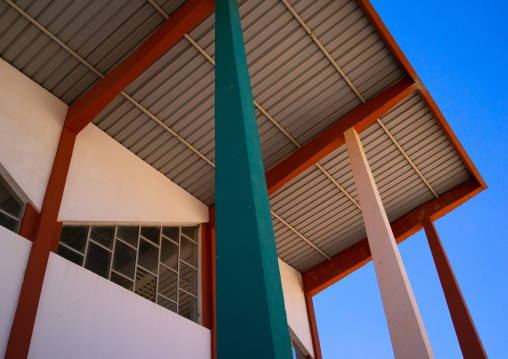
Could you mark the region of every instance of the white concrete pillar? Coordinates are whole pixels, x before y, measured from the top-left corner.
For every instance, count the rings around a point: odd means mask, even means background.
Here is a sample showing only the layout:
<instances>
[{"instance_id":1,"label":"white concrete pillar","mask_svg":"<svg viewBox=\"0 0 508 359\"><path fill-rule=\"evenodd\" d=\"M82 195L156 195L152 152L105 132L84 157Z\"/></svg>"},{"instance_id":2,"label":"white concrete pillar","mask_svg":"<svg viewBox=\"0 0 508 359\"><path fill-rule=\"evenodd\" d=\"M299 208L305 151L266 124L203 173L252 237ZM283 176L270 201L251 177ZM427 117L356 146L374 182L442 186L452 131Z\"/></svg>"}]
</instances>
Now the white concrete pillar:
<instances>
[{"instance_id":1,"label":"white concrete pillar","mask_svg":"<svg viewBox=\"0 0 508 359\"><path fill-rule=\"evenodd\" d=\"M344 134L356 186L358 193L369 244L375 269L394 352L396 359L434 358L428 337L412 290L392 231L358 135L354 129L350 128Z\"/></svg>"}]
</instances>

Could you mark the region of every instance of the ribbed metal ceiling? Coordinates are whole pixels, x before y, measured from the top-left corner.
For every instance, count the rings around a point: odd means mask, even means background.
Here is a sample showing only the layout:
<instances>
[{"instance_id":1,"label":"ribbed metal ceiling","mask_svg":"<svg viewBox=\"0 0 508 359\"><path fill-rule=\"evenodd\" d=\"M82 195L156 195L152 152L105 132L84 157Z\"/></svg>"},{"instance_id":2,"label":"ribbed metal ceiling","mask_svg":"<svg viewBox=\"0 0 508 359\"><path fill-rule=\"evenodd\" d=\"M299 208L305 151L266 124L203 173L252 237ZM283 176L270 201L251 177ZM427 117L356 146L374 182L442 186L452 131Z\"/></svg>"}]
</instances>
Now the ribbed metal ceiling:
<instances>
[{"instance_id":1,"label":"ribbed metal ceiling","mask_svg":"<svg viewBox=\"0 0 508 359\"><path fill-rule=\"evenodd\" d=\"M188 34L196 45L183 38L136 79L124 92L132 98L120 95L94 120L94 124L162 173L208 205L214 204L214 37L214 17L213 13ZM265 169L271 168L346 114L363 103L283 3L278 0L248 0L239 3ZM2 58L70 105L100 79L90 68L106 75L139 46L166 18L147 1L119 0L107 2L89 0L69 1L15 1L15 6L0 1L0 54ZM278 254L285 261L302 272L325 260L324 256L303 240L302 235L329 256L334 256L366 236L360 211L319 168L313 166L269 198L272 209L285 223L273 216ZM364 99L368 100L402 78L404 74L354 0L302 1L288 1ZM404 150L434 190L440 195L471 176L418 95L410 96L380 120ZM391 222L435 197L379 124L375 123L360 135L389 218ZM358 201L346 150L344 145L319 163L324 170L352 196L353 200ZM22 16L16 5L84 60L78 59ZM154 1L167 16L173 13L184 1ZM161 122L184 139L188 146L156 122ZM201 52L206 52L212 60L207 59Z\"/></svg>"}]
</instances>

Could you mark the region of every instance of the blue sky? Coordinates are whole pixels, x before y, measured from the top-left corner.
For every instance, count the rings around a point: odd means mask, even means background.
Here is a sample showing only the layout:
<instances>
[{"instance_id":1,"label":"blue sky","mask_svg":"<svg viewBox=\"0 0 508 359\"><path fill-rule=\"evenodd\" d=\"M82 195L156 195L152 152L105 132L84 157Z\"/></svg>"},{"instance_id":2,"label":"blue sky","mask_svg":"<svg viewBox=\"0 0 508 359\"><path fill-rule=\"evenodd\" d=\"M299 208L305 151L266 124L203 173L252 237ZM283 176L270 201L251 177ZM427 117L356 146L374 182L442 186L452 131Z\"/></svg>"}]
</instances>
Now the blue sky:
<instances>
[{"instance_id":1,"label":"blue sky","mask_svg":"<svg viewBox=\"0 0 508 359\"><path fill-rule=\"evenodd\" d=\"M508 218L508 150L508 93L506 89L508 76L508 23L506 19L508 5L501 1L419 1L371 0L374 6L426 86L490 188L435 223L445 249L489 358L506 358L505 342L508 337L508 284L506 264L508 256L507 232ZM370 263L314 298L316 315L324 358L394 358L373 265ZM400 250L436 358L463 358L461 353L424 232L420 232L398 246Z\"/></svg>"}]
</instances>

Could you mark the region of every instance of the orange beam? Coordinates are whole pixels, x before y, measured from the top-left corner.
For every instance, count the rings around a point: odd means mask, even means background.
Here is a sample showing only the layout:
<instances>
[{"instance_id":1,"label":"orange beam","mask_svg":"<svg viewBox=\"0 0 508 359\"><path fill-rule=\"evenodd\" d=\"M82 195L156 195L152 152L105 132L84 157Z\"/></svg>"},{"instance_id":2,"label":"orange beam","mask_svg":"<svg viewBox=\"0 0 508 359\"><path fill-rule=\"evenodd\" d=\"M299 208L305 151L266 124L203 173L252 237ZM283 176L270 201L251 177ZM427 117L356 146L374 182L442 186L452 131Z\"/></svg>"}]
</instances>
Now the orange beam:
<instances>
[{"instance_id":1,"label":"orange beam","mask_svg":"<svg viewBox=\"0 0 508 359\"><path fill-rule=\"evenodd\" d=\"M215 0L188 0L143 43L139 48L109 74L73 104L69 108L66 120L66 128L77 134L87 125L123 90L148 67L212 12L215 8Z\"/></svg>"},{"instance_id":2,"label":"orange beam","mask_svg":"<svg viewBox=\"0 0 508 359\"><path fill-rule=\"evenodd\" d=\"M65 184L74 146L76 135L72 132L64 128L62 131L41 211L39 225L32 246L29 257L14 319L12 326L5 356L6 359L23 358L27 357L44 278L50 252L53 245L54 233Z\"/></svg>"},{"instance_id":3,"label":"orange beam","mask_svg":"<svg viewBox=\"0 0 508 359\"><path fill-rule=\"evenodd\" d=\"M203 298L203 326L204 326L211 330L211 359L217 359L216 342L216 276L215 272L216 266L216 260L215 243L216 239L215 226L215 208L214 205L209 208L209 223L204 227L207 231L206 254L204 250L202 254L203 265L203 269L205 269L205 262L203 258L205 255L209 257L206 262L206 279L208 282L206 290L207 304ZM204 299L205 293L205 283L203 286L202 295ZM205 275L202 273L203 283L205 280ZM205 326L205 319L207 317L206 322ZM205 310L205 305L207 309Z\"/></svg>"},{"instance_id":4,"label":"orange beam","mask_svg":"<svg viewBox=\"0 0 508 359\"><path fill-rule=\"evenodd\" d=\"M20 229L18 234L23 237L33 242L36 237L41 216L39 212L29 203L27 203L21 223ZM55 227L53 238L53 242L51 250L53 253L57 253L59 242L59 240L63 224L62 222L56 222Z\"/></svg>"},{"instance_id":5,"label":"orange beam","mask_svg":"<svg viewBox=\"0 0 508 359\"><path fill-rule=\"evenodd\" d=\"M355 0L364 13L366 17L374 28L399 65L405 72L405 73L417 83L421 82L416 72L385 25L369 0Z\"/></svg>"},{"instance_id":6,"label":"orange beam","mask_svg":"<svg viewBox=\"0 0 508 359\"><path fill-rule=\"evenodd\" d=\"M216 242L215 219L215 212L213 209L213 222L211 219L210 224L214 226L211 228L212 248L212 301L213 299L212 305L213 325L211 333L211 347L212 354L211 359L217 359L217 334L216 325L217 321L216 310Z\"/></svg>"},{"instance_id":7,"label":"orange beam","mask_svg":"<svg viewBox=\"0 0 508 359\"><path fill-rule=\"evenodd\" d=\"M212 240L211 227L209 223L203 223L201 227L202 234L201 247L202 252L201 256L202 280L202 325L212 331L213 325L213 300L212 296L213 292L212 267Z\"/></svg>"},{"instance_id":8,"label":"orange beam","mask_svg":"<svg viewBox=\"0 0 508 359\"><path fill-rule=\"evenodd\" d=\"M432 115L441 128L447 138L470 173L477 181L481 185L483 189L487 189L487 185L476 168L474 164L466 152L437 105L426 88L422 85L418 91L420 96L423 100Z\"/></svg>"},{"instance_id":9,"label":"orange beam","mask_svg":"<svg viewBox=\"0 0 508 359\"><path fill-rule=\"evenodd\" d=\"M356 0L356 1L384 43L406 74L419 84L418 92L429 110L441 128L466 167L474 178L476 179L483 189L487 189L487 185L481 176L462 146L433 99L421 81L413 68L395 40L392 36L372 5L369 0Z\"/></svg>"},{"instance_id":10,"label":"orange beam","mask_svg":"<svg viewBox=\"0 0 508 359\"><path fill-rule=\"evenodd\" d=\"M322 355L321 350L315 314L313 303L312 295L308 293L305 293L305 298L306 306L309 322L311 333L312 342L314 351L315 359L322 359ZM313 358L309 356L307 357Z\"/></svg>"},{"instance_id":11,"label":"orange beam","mask_svg":"<svg viewBox=\"0 0 508 359\"><path fill-rule=\"evenodd\" d=\"M26 203L25 209L18 234L23 237L33 242L36 236L39 223L39 219L40 215L38 211L33 207L31 203Z\"/></svg>"},{"instance_id":12,"label":"orange beam","mask_svg":"<svg viewBox=\"0 0 508 359\"><path fill-rule=\"evenodd\" d=\"M433 223L428 217L423 222L424 227L432 254L440 280L459 343L464 359L487 359L487 356L459 286L452 269L437 232Z\"/></svg>"},{"instance_id":13,"label":"orange beam","mask_svg":"<svg viewBox=\"0 0 508 359\"><path fill-rule=\"evenodd\" d=\"M343 132L352 127L359 133L368 127L378 119L389 111L410 94L417 89L417 85L412 79L404 78L367 102L351 112L339 120L309 142L273 168L266 172L266 177L268 192L270 196L285 184L328 155L345 143Z\"/></svg>"},{"instance_id":14,"label":"orange beam","mask_svg":"<svg viewBox=\"0 0 508 359\"><path fill-rule=\"evenodd\" d=\"M423 228L423 222L427 217L434 221L448 213L462 204L483 190L482 186L475 179L469 179L444 194L440 197L426 203L399 219L390 224L397 242L400 243ZM322 263L302 274L303 283L305 292L312 296L317 294L340 280L364 265L372 259L367 239L363 239L352 247L340 253L328 261Z\"/></svg>"}]
</instances>

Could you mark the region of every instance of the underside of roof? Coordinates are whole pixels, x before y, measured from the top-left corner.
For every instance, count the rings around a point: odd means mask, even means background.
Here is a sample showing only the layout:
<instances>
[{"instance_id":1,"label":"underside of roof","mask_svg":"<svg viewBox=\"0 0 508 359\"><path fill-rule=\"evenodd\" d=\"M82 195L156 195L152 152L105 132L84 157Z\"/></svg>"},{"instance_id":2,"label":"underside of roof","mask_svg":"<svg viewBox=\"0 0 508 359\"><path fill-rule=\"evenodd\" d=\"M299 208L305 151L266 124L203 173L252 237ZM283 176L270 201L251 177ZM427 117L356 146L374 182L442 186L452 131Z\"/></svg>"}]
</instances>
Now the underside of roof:
<instances>
[{"instance_id":1,"label":"underside of roof","mask_svg":"<svg viewBox=\"0 0 508 359\"><path fill-rule=\"evenodd\" d=\"M406 76L404 72L362 10L354 0L310 1L249 0L240 2L241 18L265 170L272 168L347 114ZM214 15L211 14L147 69L95 118L93 123L135 154L209 206L214 203L215 144L214 123ZM40 0L8 1L0 1L0 56L36 82L70 105L119 64L162 24L184 1L167 1L119 0L106 2L89 0L62 1ZM433 115L418 93L413 93L359 135L363 145L389 219L393 221L469 179L471 175ZM344 145L292 180L270 197L277 250L280 258L301 272L305 271L335 255L366 237L357 195L346 149Z\"/></svg>"}]
</instances>

